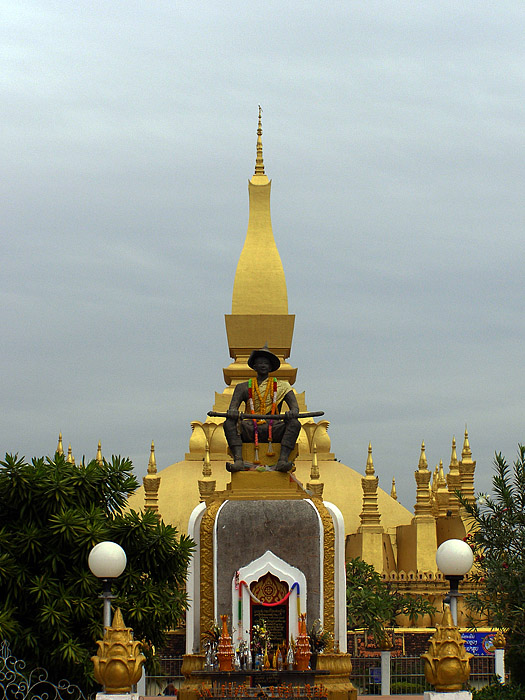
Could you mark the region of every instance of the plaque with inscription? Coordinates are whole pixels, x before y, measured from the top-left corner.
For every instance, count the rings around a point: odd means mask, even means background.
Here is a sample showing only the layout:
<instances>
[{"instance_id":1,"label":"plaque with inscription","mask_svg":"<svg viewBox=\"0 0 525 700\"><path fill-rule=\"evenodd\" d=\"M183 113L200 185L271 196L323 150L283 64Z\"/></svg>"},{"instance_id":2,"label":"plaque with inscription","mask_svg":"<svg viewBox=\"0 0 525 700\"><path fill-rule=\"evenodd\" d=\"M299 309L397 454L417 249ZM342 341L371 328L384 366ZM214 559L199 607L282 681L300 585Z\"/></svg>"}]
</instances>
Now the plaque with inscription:
<instances>
[{"instance_id":1,"label":"plaque with inscription","mask_svg":"<svg viewBox=\"0 0 525 700\"><path fill-rule=\"evenodd\" d=\"M260 624L261 620L266 621L266 627L269 633L272 647L282 643L283 640L288 640L288 605L286 604L271 607L254 604L252 604L251 613L252 611L252 624Z\"/></svg>"}]
</instances>

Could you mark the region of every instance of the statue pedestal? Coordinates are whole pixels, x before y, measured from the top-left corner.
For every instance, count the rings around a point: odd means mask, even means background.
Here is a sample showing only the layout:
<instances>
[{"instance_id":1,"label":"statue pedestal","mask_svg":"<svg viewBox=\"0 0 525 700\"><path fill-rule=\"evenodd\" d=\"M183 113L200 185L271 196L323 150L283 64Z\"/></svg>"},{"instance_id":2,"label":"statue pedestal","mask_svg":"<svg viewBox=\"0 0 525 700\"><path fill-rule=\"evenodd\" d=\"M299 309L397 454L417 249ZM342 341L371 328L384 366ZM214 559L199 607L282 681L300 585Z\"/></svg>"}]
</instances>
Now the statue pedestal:
<instances>
[{"instance_id":1,"label":"statue pedestal","mask_svg":"<svg viewBox=\"0 0 525 700\"><path fill-rule=\"evenodd\" d=\"M426 691L424 694L424 700L472 700L472 693L468 691L439 692L433 691Z\"/></svg>"}]
</instances>

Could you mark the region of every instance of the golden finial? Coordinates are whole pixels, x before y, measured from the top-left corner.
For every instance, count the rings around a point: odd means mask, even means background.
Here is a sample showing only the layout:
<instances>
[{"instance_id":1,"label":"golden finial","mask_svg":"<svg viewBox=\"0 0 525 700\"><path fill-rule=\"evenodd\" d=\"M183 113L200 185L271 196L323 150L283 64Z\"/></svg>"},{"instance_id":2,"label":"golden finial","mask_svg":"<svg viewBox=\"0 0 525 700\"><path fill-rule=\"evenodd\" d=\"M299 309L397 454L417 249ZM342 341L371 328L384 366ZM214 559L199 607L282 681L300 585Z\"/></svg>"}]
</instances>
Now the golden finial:
<instances>
[{"instance_id":1,"label":"golden finial","mask_svg":"<svg viewBox=\"0 0 525 700\"><path fill-rule=\"evenodd\" d=\"M56 453L61 456L65 455L64 454L62 439L62 434L61 432L59 433L58 444L56 449Z\"/></svg>"},{"instance_id":2,"label":"golden finial","mask_svg":"<svg viewBox=\"0 0 525 700\"><path fill-rule=\"evenodd\" d=\"M418 469L421 470L427 470L428 468L428 464L425 452L425 444L423 440L422 442L421 447L420 460L419 458Z\"/></svg>"},{"instance_id":3,"label":"golden finial","mask_svg":"<svg viewBox=\"0 0 525 700\"><path fill-rule=\"evenodd\" d=\"M459 630L453 621L449 606L445 605L442 623L437 625L435 634L431 637L428 652L421 655L425 665L424 667L426 680L433 685L438 692L453 692L460 691L469 678L470 672L470 659L473 655L466 651Z\"/></svg>"},{"instance_id":4,"label":"golden finial","mask_svg":"<svg viewBox=\"0 0 525 700\"><path fill-rule=\"evenodd\" d=\"M316 446L315 441L313 445L312 459L310 477L312 480L319 479L320 475L318 463L317 444Z\"/></svg>"},{"instance_id":5,"label":"golden finial","mask_svg":"<svg viewBox=\"0 0 525 700\"><path fill-rule=\"evenodd\" d=\"M471 458L472 457L472 453L470 448L467 427L465 427L464 440L462 452L462 457L463 461L467 461L466 460Z\"/></svg>"},{"instance_id":6,"label":"golden finial","mask_svg":"<svg viewBox=\"0 0 525 700\"><path fill-rule=\"evenodd\" d=\"M98 465L101 466L103 465L103 459L101 449L101 442L99 439L98 444L96 456L96 460Z\"/></svg>"},{"instance_id":7,"label":"golden finial","mask_svg":"<svg viewBox=\"0 0 525 700\"><path fill-rule=\"evenodd\" d=\"M263 159L262 134L262 109L259 104L258 130L257 128L257 150L255 170L255 175L265 175Z\"/></svg>"},{"instance_id":8,"label":"golden finial","mask_svg":"<svg viewBox=\"0 0 525 700\"><path fill-rule=\"evenodd\" d=\"M151 444L149 461L147 470L148 474L156 474L157 472L156 462L155 451L154 441L152 440Z\"/></svg>"},{"instance_id":9,"label":"golden finial","mask_svg":"<svg viewBox=\"0 0 525 700\"><path fill-rule=\"evenodd\" d=\"M120 609L117 608L111 626L105 628L103 640L97 641L98 650L96 656L91 657L94 667L94 673L96 681L104 686L105 692L109 695L129 694L133 685L137 683L142 674L142 666L145 661L145 657L141 652L141 643L133 640L133 630L125 625Z\"/></svg>"},{"instance_id":10,"label":"golden finial","mask_svg":"<svg viewBox=\"0 0 525 700\"><path fill-rule=\"evenodd\" d=\"M367 475L374 476L375 474L372 455L372 447L371 442L369 442L367 459L365 472Z\"/></svg>"},{"instance_id":11,"label":"golden finial","mask_svg":"<svg viewBox=\"0 0 525 700\"><path fill-rule=\"evenodd\" d=\"M456 443L455 436L453 436L452 443L452 450L451 455L450 468L456 467L457 469L458 464L456 447Z\"/></svg>"},{"instance_id":12,"label":"golden finial","mask_svg":"<svg viewBox=\"0 0 525 700\"><path fill-rule=\"evenodd\" d=\"M446 486L446 481L444 473L443 465L443 461L440 459L439 465L438 478L438 484L441 486Z\"/></svg>"},{"instance_id":13,"label":"golden finial","mask_svg":"<svg viewBox=\"0 0 525 700\"><path fill-rule=\"evenodd\" d=\"M395 500L397 501L397 495L395 478L394 476L392 479L392 484L390 496Z\"/></svg>"},{"instance_id":14,"label":"golden finial","mask_svg":"<svg viewBox=\"0 0 525 700\"><path fill-rule=\"evenodd\" d=\"M143 478L143 482L145 494L145 510L152 510L160 518L158 506L158 495L161 477L157 473L154 442L152 439L150 450L150 455L147 469L147 473Z\"/></svg>"},{"instance_id":15,"label":"golden finial","mask_svg":"<svg viewBox=\"0 0 525 700\"><path fill-rule=\"evenodd\" d=\"M210 477L212 474L210 454L210 444L209 439L206 439L205 448L205 456L203 464L202 475L205 477Z\"/></svg>"},{"instance_id":16,"label":"golden finial","mask_svg":"<svg viewBox=\"0 0 525 700\"><path fill-rule=\"evenodd\" d=\"M66 461L71 464L75 465L75 459L73 455L72 454L72 449L71 444L69 444L68 449L68 453Z\"/></svg>"},{"instance_id":17,"label":"golden finial","mask_svg":"<svg viewBox=\"0 0 525 700\"><path fill-rule=\"evenodd\" d=\"M438 481L439 477L439 467L440 466L436 465L432 476L432 490L433 492L437 490Z\"/></svg>"}]
</instances>

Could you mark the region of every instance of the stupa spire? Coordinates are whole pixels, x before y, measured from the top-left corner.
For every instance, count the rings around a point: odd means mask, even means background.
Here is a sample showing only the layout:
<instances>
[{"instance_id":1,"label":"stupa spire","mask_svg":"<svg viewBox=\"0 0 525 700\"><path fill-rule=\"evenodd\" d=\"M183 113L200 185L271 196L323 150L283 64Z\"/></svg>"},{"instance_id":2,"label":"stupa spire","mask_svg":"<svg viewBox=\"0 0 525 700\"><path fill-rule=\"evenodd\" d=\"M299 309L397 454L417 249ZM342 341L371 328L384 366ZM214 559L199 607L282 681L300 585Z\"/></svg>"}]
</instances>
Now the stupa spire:
<instances>
[{"instance_id":1,"label":"stupa spire","mask_svg":"<svg viewBox=\"0 0 525 700\"><path fill-rule=\"evenodd\" d=\"M265 175L263 157L262 134L262 109L259 104L259 114L257 134L256 160L255 171L254 175Z\"/></svg>"},{"instance_id":2,"label":"stupa spire","mask_svg":"<svg viewBox=\"0 0 525 700\"><path fill-rule=\"evenodd\" d=\"M236 361L224 370L225 381L229 385L249 378L254 374L247 365L247 360L252 350L267 345L280 359L282 365L277 375L293 383L297 372L284 362L290 355L293 334L294 316L289 314L286 281L282 263L273 234L270 209L271 182L265 173L262 140L262 110L259 105L255 173L248 182L249 202L249 218L245 242L238 261L233 287L231 315L225 316L230 356Z\"/></svg>"},{"instance_id":3,"label":"stupa spire","mask_svg":"<svg viewBox=\"0 0 525 700\"><path fill-rule=\"evenodd\" d=\"M390 494L391 498L392 498L397 501L397 495L395 478L394 476L392 479L392 485Z\"/></svg>"},{"instance_id":4,"label":"stupa spire","mask_svg":"<svg viewBox=\"0 0 525 700\"><path fill-rule=\"evenodd\" d=\"M157 473L154 441L152 439L150 450L150 455L147 469L147 473L143 478L143 482L145 495L144 502L144 509L153 511L160 519L158 503L158 496L161 478Z\"/></svg>"},{"instance_id":5,"label":"stupa spire","mask_svg":"<svg viewBox=\"0 0 525 700\"><path fill-rule=\"evenodd\" d=\"M65 455L64 454L63 445L62 433L60 431L59 435L58 442L56 450L56 453L61 456Z\"/></svg>"},{"instance_id":6,"label":"stupa spire","mask_svg":"<svg viewBox=\"0 0 525 700\"><path fill-rule=\"evenodd\" d=\"M450 497L449 501L449 505L452 515L457 516L459 513L459 502L457 498L457 493L461 488L459 465L457 457L456 441L455 436L453 436L452 443L451 456L448 474L446 476L447 485Z\"/></svg>"}]
</instances>

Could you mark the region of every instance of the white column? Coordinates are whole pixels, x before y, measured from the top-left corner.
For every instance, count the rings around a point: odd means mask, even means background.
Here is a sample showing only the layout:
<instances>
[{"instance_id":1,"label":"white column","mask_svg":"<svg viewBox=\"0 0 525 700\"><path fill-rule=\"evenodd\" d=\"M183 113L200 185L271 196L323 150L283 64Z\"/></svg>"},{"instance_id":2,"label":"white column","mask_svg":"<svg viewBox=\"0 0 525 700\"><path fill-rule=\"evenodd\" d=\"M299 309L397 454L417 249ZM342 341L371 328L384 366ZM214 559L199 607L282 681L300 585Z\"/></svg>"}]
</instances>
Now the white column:
<instances>
[{"instance_id":1,"label":"white column","mask_svg":"<svg viewBox=\"0 0 525 700\"><path fill-rule=\"evenodd\" d=\"M381 651L381 695L386 696L390 695L390 665L391 654L390 649L386 651Z\"/></svg>"},{"instance_id":2,"label":"white column","mask_svg":"<svg viewBox=\"0 0 525 700\"><path fill-rule=\"evenodd\" d=\"M495 648L495 675L500 677L502 682L505 683L505 658L504 660L505 649L499 648Z\"/></svg>"}]
</instances>

